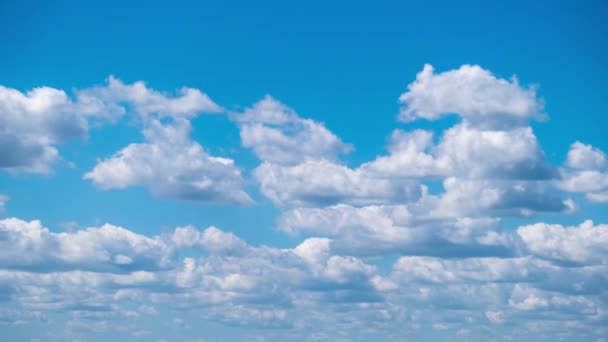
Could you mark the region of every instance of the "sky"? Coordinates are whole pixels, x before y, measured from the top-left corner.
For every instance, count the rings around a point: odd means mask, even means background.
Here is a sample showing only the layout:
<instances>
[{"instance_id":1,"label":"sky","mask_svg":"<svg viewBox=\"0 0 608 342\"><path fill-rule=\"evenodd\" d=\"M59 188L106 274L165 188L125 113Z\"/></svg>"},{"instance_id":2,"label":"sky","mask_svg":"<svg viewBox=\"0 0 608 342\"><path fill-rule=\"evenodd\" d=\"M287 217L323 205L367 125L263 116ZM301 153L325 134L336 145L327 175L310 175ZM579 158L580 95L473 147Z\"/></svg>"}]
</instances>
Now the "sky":
<instances>
[{"instance_id":1,"label":"sky","mask_svg":"<svg viewBox=\"0 0 608 342\"><path fill-rule=\"evenodd\" d=\"M608 124L605 81L608 77L608 5L603 1L437 1L415 2L225 1L221 2L27 1L0 0L0 337L12 341L441 341L605 341L608 334Z\"/></svg>"}]
</instances>

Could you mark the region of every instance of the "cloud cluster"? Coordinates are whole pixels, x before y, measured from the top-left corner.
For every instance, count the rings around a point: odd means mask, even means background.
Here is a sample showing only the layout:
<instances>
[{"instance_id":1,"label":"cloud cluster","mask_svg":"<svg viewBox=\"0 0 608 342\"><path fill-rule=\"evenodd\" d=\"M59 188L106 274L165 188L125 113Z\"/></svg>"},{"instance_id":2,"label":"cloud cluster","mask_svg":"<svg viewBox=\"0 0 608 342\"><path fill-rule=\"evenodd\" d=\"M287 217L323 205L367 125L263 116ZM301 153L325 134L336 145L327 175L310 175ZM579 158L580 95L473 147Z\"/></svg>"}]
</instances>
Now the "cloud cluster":
<instances>
[{"instance_id":1,"label":"cloud cluster","mask_svg":"<svg viewBox=\"0 0 608 342\"><path fill-rule=\"evenodd\" d=\"M11 304L0 312L0 324L14 326L47 320L58 312L67 317L65 335L76 339L83 331L109 332L132 338L155 336L184 340L195 337L192 327L205 320L230 328L233 339L250 340L260 336L272 340L397 340L404 335L413 339L510 340L596 339L608 334L608 291L608 225L586 220L576 226L542 222L540 215L551 214L553 218L580 210L570 193L583 193L589 201L608 201L608 156L598 148L575 141L561 167L550 165L529 122L546 117L534 87L522 87L515 77L505 80L478 66L465 65L455 70L438 73L427 64L400 97L399 121L436 120L455 114L457 122L444 130L396 129L390 134L385 153L353 167L345 160L352 147L320 122L300 116L295 110L269 96L240 112L227 114L238 128L243 147L250 149L260 162L250 173L263 195L279 208L276 229L299 241L288 247L254 246L234 234L212 226L201 230L189 224L151 236L110 224L60 232L44 227L41 222L10 218L0 220L0 300ZM210 203L252 204L253 200L243 189L245 174L232 159L213 156L191 137L191 120L198 114L224 111L198 89L183 88L175 97L149 88L142 82L126 84L110 76L106 85L76 91L73 99L58 89L42 88L25 93L0 87L0 130L0 149L16 151L15 156L1 153L0 167L13 172L48 172L59 155L57 146L66 140L85 136L91 122L115 123L124 115L132 115L142 128L143 142L131 143L110 156L104 156L83 177L100 189L146 188L156 197ZM143 329L138 324L153 317L165 325ZM0 211L8 197L0 195Z\"/></svg>"},{"instance_id":2,"label":"cloud cluster","mask_svg":"<svg viewBox=\"0 0 608 342\"><path fill-rule=\"evenodd\" d=\"M159 197L194 201L204 203L228 203L247 204L252 202L251 198L241 189L242 181L241 173L232 159L211 156L201 145L191 140L189 136L191 128L189 121L182 119L177 119L171 124L162 124L156 120L151 120L144 131L145 143L133 143L122 149L113 156L98 162L92 170L84 175L84 179L91 179L95 185L103 189L119 189L131 186L143 186Z\"/></svg>"},{"instance_id":3,"label":"cloud cluster","mask_svg":"<svg viewBox=\"0 0 608 342\"><path fill-rule=\"evenodd\" d=\"M315 331L327 333L321 340L336 339L336 331L355 340L367 338L356 331L368 326L367 334L389 338L387 325L398 324L414 335L419 328L455 333L454 327L471 329L507 324L513 326L547 320L567 320L587 329L593 335L599 335L606 320L604 283L608 280L606 253L608 227L587 222L575 227L541 224L521 227L515 231L503 232L500 238L479 228L491 226L492 222L457 222L458 232L443 239L470 248L501 240L508 255L480 256L443 254L440 249L434 256L405 249L389 269L380 268L337 248L333 238L309 238L292 248L255 247L232 234L211 226L202 231L192 226L181 227L150 237L110 224L64 233L54 233L39 222L11 218L0 220L1 255L0 288L5 299L19 303L23 311L0 313L0 318L8 324L28 324L60 312L70 316L75 331L119 331L149 316L195 312L203 319L227 325L274 331L275 335L309 341ZM442 248L438 238L442 233L437 231L436 248ZM554 327L548 325L539 332L551 331ZM180 320L181 330L187 324Z\"/></svg>"},{"instance_id":4,"label":"cloud cluster","mask_svg":"<svg viewBox=\"0 0 608 342\"><path fill-rule=\"evenodd\" d=\"M56 146L72 139L81 139L86 138L90 122L115 122L124 114L130 112L147 117L152 114L175 117L191 117L202 112L218 112L222 109L205 94L196 89L188 88L181 89L179 95L174 97L149 88L141 81L130 84L126 84L113 77L109 77L106 85L75 91L75 97L70 97L64 90L48 87L39 87L24 93L16 89L0 86L0 167L14 173L30 172L39 173L51 173L53 163L60 157Z\"/></svg>"}]
</instances>

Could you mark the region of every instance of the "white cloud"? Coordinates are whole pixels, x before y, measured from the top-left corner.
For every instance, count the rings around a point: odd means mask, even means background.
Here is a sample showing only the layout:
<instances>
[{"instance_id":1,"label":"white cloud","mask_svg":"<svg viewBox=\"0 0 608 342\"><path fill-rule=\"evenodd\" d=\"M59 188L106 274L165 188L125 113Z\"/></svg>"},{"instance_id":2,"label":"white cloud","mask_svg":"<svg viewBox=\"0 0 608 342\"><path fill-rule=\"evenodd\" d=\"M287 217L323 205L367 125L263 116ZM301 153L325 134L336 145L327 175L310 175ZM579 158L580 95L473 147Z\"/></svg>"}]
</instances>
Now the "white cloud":
<instances>
[{"instance_id":1,"label":"white cloud","mask_svg":"<svg viewBox=\"0 0 608 342\"><path fill-rule=\"evenodd\" d=\"M440 220L430 217L423 217L407 205L384 205L357 207L342 204L323 208L294 208L282 214L278 224L280 230L293 234L305 233L333 237L330 246L332 252L353 255L384 255L392 253L423 255L451 256L456 257L496 255L504 256L514 254L518 239L500 230L497 219L485 218L463 218Z\"/></svg>"},{"instance_id":2,"label":"white cloud","mask_svg":"<svg viewBox=\"0 0 608 342\"><path fill-rule=\"evenodd\" d=\"M420 196L421 188L417 182L407 180L395 181L388 179L370 177L357 169L351 169L345 166L325 160L317 160L313 161L307 161L294 166L285 166L274 164L264 163L254 170L253 175L259 183L263 194L279 205L328 205L338 203L362 204L379 203L404 202L416 199Z\"/></svg>"},{"instance_id":3,"label":"white cloud","mask_svg":"<svg viewBox=\"0 0 608 342\"><path fill-rule=\"evenodd\" d=\"M361 170L383 177L417 177L422 178L455 176L472 179L545 179L557 177L557 171L546 163L544 155L530 127L518 127L508 130L481 130L464 123L453 126L445 131L438 145L432 145L432 132L420 130L406 132L398 130L392 133L388 156L379 157L373 161L362 165Z\"/></svg>"},{"instance_id":4,"label":"white cloud","mask_svg":"<svg viewBox=\"0 0 608 342\"><path fill-rule=\"evenodd\" d=\"M569 263L592 264L608 264L608 225L594 225L592 221L588 220L577 226L566 227L558 224L552 224L540 223L519 227L516 232L522 239L531 253L539 257L557 261Z\"/></svg>"},{"instance_id":5,"label":"white cloud","mask_svg":"<svg viewBox=\"0 0 608 342\"><path fill-rule=\"evenodd\" d=\"M431 120L435 120L447 114L458 114L471 124L495 127L505 127L524 123L531 119L541 118L542 103L537 99L534 89L528 89L522 88L514 77L511 81L495 77L492 73L476 65L463 65L458 69L436 74L433 67L427 64L417 76L415 81L408 86L408 91L400 96L399 100L404 106L401 111L399 118L404 121L412 121L420 118Z\"/></svg>"},{"instance_id":6,"label":"white cloud","mask_svg":"<svg viewBox=\"0 0 608 342\"><path fill-rule=\"evenodd\" d=\"M24 172L47 173L51 171L51 166L57 159L59 154L55 146L70 139L86 137L88 125L80 107L70 99L64 91L48 87L36 88L24 93L17 90L0 86L0 167L12 172Z\"/></svg>"},{"instance_id":7,"label":"white cloud","mask_svg":"<svg viewBox=\"0 0 608 342\"><path fill-rule=\"evenodd\" d=\"M562 169L562 179L557 182L557 186L564 191L585 193L587 199L593 202L597 202L608 203L608 163L604 152L590 145L586 145L579 142L574 142L570 147L568 154L566 165L572 169Z\"/></svg>"},{"instance_id":8,"label":"white cloud","mask_svg":"<svg viewBox=\"0 0 608 342\"><path fill-rule=\"evenodd\" d=\"M530 127L515 128L510 130L479 130L471 127L466 124L460 124L449 129L445 132L437 152L439 156L450 160L450 167L463 177L470 178L519 179L543 179L550 178L555 175L555 171L545 163L544 156Z\"/></svg>"},{"instance_id":9,"label":"white cloud","mask_svg":"<svg viewBox=\"0 0 608 342\"><path fill-rule=\"evenodd\" d=\"M148 87L143 81L138 81L131 84L126 84L113 76L107 78L107 85L88 88L77 92L78 99L82 102L94 106L113 108L117 112L123 112L131 110L136 113L146 117L152 115L159 117L168 116L176 118L190 118L202 113L217 113L224 110L211 100L209 96L198 89L186 87L181 88L175 96L157 91Z\"/></svg>"},{"instance_id":10,"label":"white cloud","mask_svg":"<svg viewBox=\"0 0 608 342\"><path fill-rule=\"evenodd\" d=\"M67 313L81 329L92 329L108 333L122 328L127 333L137 330L129 329L154 315L164 316L167 305L181 313L194 313L180 317L180 326L194 326L190 316L200 317L230 326L236 325L253 328L277 329L277 336L300 340L310 339L306 333L312 326L331 335L337 329L378 336L391 325L429 327L440 324L449 333L464 329L475 331L475 324L536 322L548 317L564 321L576 316L580 326L588 327L605 318L602 294L606 271L606 266L563 266L528 255L512 258L456 258L405 256L399 258L388 274L359 258L334 253L331 238L310 238L293 248L253 247L232 234L213 227L200 231L190 225L156 236L146 237L123 228L107 225L66 233L53 233L36 221L28 222L17 219L0 220L0 235L5 242L0 250L0 297L5 293L7 300L39 315ZM6 321L22 320L26 324L39 318L31 315L10 314ZM131 260L129 269L118 259ZM472 226L473 222L461 222L460 226Z\"/></svg>"},{"instance_id":11,"label":"white cloud","mask_svg":"<svg viewBox=\"0 0 608 342\"><path fill-rule=\"evenodd\" d=\"M102 123L115 122L125 113L133 112L144 119L167 116L176 117L191 117L202 112L215 113L223 110L206 95L195 88L182 88L178 96L173 97L148 88L140 81L133 84L125 84L113 77L109 77L106 85L79 90L75 90L75 99L70 98L65 91L49 87L38 87L24 93L15 89L0 86L0 167L14 173L51 173L53 164L60 158L57 146L69 140L86 138L90 122Z\"/></svg>"},{"instance_id":12,"label":"white cloud","mask_svg":"<svg viewBox=\"0 0 608 342\"><path fill-rule=\"evenodd\" d=\"M436 156L432 153L433 145L433 132L422 130L416 130L408 132L400 130L394 130L390 137L390 143L388 147L389 156L381 156L372 161L362 165L361 169L370 174L385 177L404 178L409 177L413 178L434 177L438 177L446 175L449 171L451 167L449 159Z\"/></svg>"},{"instance_id":13,"label":"white cloud","mask_svg":"<svg viewBox=\"0 0 608 342\"><path fill-rule=\"evenodd\" d=\"M69 233L52 233L38 221L29 222L14 218L0 220L0 229L2 252L0 256L0 263L4 268L46 271L52 270L71 269L118 271L122 270L156 268L164 266L167 261L169 250L167 246L161 241L136 234L123 228L107 224L97 228L93 227Z\"/></svg>"},{"instance_id":14,"label":"white cloud","mask_svg":"<svg viewBox=\"0 0 608 342\"><path fill-rule=\"evenodd\" d=\"M313 159L320 159L335 160L338 154L350 152L351 147L344 143L321 123L308 119L300 118L294 110L267 95L266 97L240 114L232 115L233 120L238 124L243 146L253 149L254 153L264 162L292 165Z\"/></svg>"},{"instance_id":15,"label":"white cloud","mask_svg":"<svg viewBox=\"0 0 608 342\"><path fill-rule=\"evenodd\" d=\"M570 150L568 151L566 165L572 168L587 170L600 170L608 167L608 162L606 154L602 151L590 145L587 145L577 141L570 146Z\"/></svg>"},{"instance_id":16,"label":"white cloud","mask_svg":"<svg viewBox=\"0 0 608 342\"><path fill-rule=\"evenodd\" d=\"M577 209L571 199L563 199L547 190L545 185L541 182L527 181L474 180L449 177L443 181L444 192L437 196L427 196L421 201L422 207L431 209L431 216L438 217L485 216L508 216L512 215L523 216L528 216L544 212L556 212L567 213Z\"/></svg>"},{"instance_id":17,"label":"white cloud","mask_svg":"<svg viewBox=\"0 0 608 342\"><path fill-rule=\"evenodd\" d=\"M528 121L542 117L542 105L534 90L523 88L514 80L500 79L479 67L465 65L459 69L437 74L427 65L400 100L404 106L400 120L436 119L453 113L463 120L439 134L423 130L393 131L386 154L353 168L339 158L351 149L321 123L301 117L292 109L268 96L242 113L229 116L239 128L243 146L250 148L262 163L252 172L264 195L284 209L277 228L305 240L292 247L253 246L232 233L213 227L202 230L186 225L151 237L109 224L81 229L76 227L60 233L44 227L39 221L25 221L15 218L0 220L0 301L35 312L70 315L65 330L92 329L96 331L143 335L138 323L167 314L185 313L170 326L178 339L201 318L225 325L264 329L264 336L272 340L391 339L397 326L400 334L415 337L423 330L441 337L468 336L483 340L502 338L521 339L521 333L569 338L584 330L585 336L603 336L601 328L608 319L605 285L608 281L608 227L587 221L575 227L543 223L504 229L513 222L507 216L528 217L544 213L567 213L575 210L574 202L548 187L557 184L562 190L585 193L590 200L607 200L606 155L598 149L578 142L572 145L559 181L555 169L549 165ZM38 129L43 139L27 146L48 148L56 155L42 161L40 169L8 169L14 171L42 171L58 158L57 146L66 139L85 135L91 122L115 122L128 112L143 126L144 142L131 144L98 163L85 177L104 190L140 186L159 197L207 202L250 203L240 171L231 159L212 156L190 137L190 119L202 112L223 111L198 89L184 88L174 95L152 90L142 82L126 84L110 76L107 85L76 91L74 101L61 91L49 89L24 94L5 90L1 111L31 115L40 111L48 121L31 126L14 118L0 122L0 128ZM80 108L72 136L53 125L75 108ZM0 325L34 321L34 316L7 313L5 321L0 309ZM30 142L25 133L12 141ZM3 141L7 135L0 129L0 149ZM0 209L7 200L0 195Z\"/></svg>"},{"instance_id":18,"label":"white cloud","mask_svg":"<svg viewBox=\"0 0 608 342\"><path fill-rule=\"evenodd\" d=\"M179 227L175 229L172 240L174 245L178 248L189 247L202 247L214 254L226 255L241 254L247 251L249 247L246 243L233 234L225 232L214 227L210 227L202 232L191 226L187 226L183 227Z\"/></svg>"},{"instance_id":19,"label":"white cloud","mask_svg":"<svg viewBox=\"0 0 608 342\"><path fill-rule=\"evenodd\" d=\"M98 162L94 169L84 175L84 179L91 179L95 185L103 189L119 189L131 186L143 186L159 197L194 201L206 203L229 202L243 204L251 203L251 199L241 188L242 180L240 171L231 159L211 156L200 145L189 138L191 127L186 119L177 119L171 124L162 124L155 120L150 120L150 126L144 130L145 143L130 144L111 157Z\"/></svg>"}]
</instances>

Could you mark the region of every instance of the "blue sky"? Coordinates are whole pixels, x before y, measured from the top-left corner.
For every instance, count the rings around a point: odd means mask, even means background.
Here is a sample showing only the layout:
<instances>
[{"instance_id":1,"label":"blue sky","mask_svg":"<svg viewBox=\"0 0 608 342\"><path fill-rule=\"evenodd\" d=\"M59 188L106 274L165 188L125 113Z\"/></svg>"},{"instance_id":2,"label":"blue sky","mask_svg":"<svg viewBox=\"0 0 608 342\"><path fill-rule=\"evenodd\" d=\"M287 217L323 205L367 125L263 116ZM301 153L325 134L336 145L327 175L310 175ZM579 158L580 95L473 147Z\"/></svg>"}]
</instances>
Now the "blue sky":
<instances>
[{"instance_id":1,"label":"blue sky","mask_svg":"<svg viewBox=\"0 0 608 342\"><path fill-rule=\"evenodd\" d=\"M606 279L608 260L608 140L606 136L608 101L603 84L608 75L608 7L601 1L490 4L484 1L407 3L399 2L176 2L88 3L80 1L31 2L1 1L0 12L0 335L13 340L249 340L385 340L574 339L597 341L608 334Z\"/></svg>"}]
</instances>

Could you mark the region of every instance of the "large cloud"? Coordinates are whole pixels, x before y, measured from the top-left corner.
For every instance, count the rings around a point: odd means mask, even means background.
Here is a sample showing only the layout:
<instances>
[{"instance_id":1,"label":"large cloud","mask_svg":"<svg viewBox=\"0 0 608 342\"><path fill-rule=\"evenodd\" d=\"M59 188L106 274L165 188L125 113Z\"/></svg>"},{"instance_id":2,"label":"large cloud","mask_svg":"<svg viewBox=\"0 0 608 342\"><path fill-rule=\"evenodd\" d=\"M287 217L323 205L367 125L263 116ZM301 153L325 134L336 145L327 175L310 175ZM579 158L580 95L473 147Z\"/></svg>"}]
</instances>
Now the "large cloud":
<instances>
[{"instance_id":1,"label":"large cloud","mask_svg":"<svg viewBox=\"0 0 608 342\"><path fill-rule=\"evenodd\" d=\"M412 339L514 340L531 339L594 339L606 335L608 319L606 284L608 271L606 225L587 221L575 226L544 223L540 216L575 212L575 202L557 190L585 193L589 199L599 201L605 196L606 153L578 142L572 145L565 165L558 171L550 165L528 121L543 118L542 105L534 89L521 87L516 80L501 79L478 67L466 65L458 69L437 74L427 65L400 100L403 106L400 120L435 119L452 114L461 116L458 123L441 131L397 129L391 134L386 154L352 167L342 158L352 148L319 122L301 117L292 109L269 96L240 113L229 114L239 129L243 146L251 149L261 162L252 172L264 195L282 210L277 229L290 234L291 247L253 246L236 235L214 227L200 230L193 226L178 227L157 235L146 235L110 224L59 233L45 227L38 221L26 221L15 218L0 220L0 298L10 309L0 311L0 324L25 324L63 313L67 319L65 340L89 330L130 338L158 335L187 341L202 320L245 329L227 329L236 340L255 340L256 332L271 340L392 340L404 335ZM84 135L91 121L113 121L130 112L143 127L143 142L130 144L97 164L85 177L102 189L142 186L159 197L209 202L251 203L251 199L242 189L243 179L233 160L213 156L191 138L191 119L199 113L223 110L199 90L186 88L174 96L150 89L142 82L127 84L110 77L107 85L76 91L74 100L58 94L47 113L81 106L76 137ZM56 137L38 145L55 149L62 140ZM153 318L164 323L142 330L140 324ZM514 227L514 222L532 218L538 222ZM32 93L19 96L40 99L46 97ZM61 323L48 319L49 326L61 328Z\"/></svg>"},{"instance_id":2,"label":"large cloud","mask_svg":"<svg viewBox=\"0 0 608 342\"><path fill-rule=\"evenodd\" d=\"M520 127L508 130L481 130L464 123L451 127L445 131L438 145L432 145L433 134L429 131L417 130L409 132L397 130L392 133L388 156L382 156L362 165L362 170L377 176L396 178L403 177L424 178L457 176L470 179L547 179L557 177L557 170L546 163L544 155L530 127Z\"/></svg>"},{"instance_id":3,"label":"large cloud","mask_svg":"<svg viewBox=\"0 0 608 342\"><path fill-rule=\"evenodd\" d=\"M397 325L413 334L421 328L453 334L466 329L486 334L491 339L511 332L489 330L489 326L518 326L527 322L542 325L547 319L574 323L596 336L602 333L598 328L606 319L604 284L606 280L605 250L588 245L583 263L564 265L562 257L556 258L553 251L574 249L553 242L553 238L536 239L516 257L490 257L454 258L415 256L401 256L388 271L372 265L363 259L335 253L330 238L308 238L293 248L254 247L232 234L213 227L201 231L192 226L180 227L156 236L146 236L108 224L67 233L54 233L39 222L13 218L0 221L1 253L0 288L11 307L18 305L19 310L0 310L0 321L9 324L27 324L42 320L54 328L62 323L46 318L59 313L66 313L71 318L66 330L89 331L122 335L141 330L134 327L152 318L181 317L172 322L181 328L197 324L198 319L218 322L224 325L267 329L264 335L295 340L309 340L315 337L330 340L342 336L357 340L380 336L389 338ZM604 227L586 223L570 232L554 231L550 234L573 234L571 238L563 237L562 241L583 239L574 230L598 230L599 235ZM541 230L541 226L521 227L516 233ZM188 336L187 330L170 330L172 336ZM556 330L554 326L546 326L540 330L546 333ZM461 221L462 229L475 223ZM595 238L597 247L603 244L601 238Z\"/></svg>"},{"instance_id":4,"label":"large cloud","mask_svg":"<svg viewBox=\"0 0 608 342\"><path fill-rule=\"evenodd\" d=\"M524 124L531 119L537 119L542 117L542 102L537 99L534 89L527 89L520 86L514 76L511 81L495 77L492 73L476 65L464 65L457 69L436 74L433 67L427 64L417 76L415 81L409 85L408 91L400 96L399 101L404 105L399 118L404 121L410 121L420 118L431 120L435 120L447 114L458 114L469 123L498 128Z\"/></svg>"},{"instance_id":5,"label":"large cloud","mask_svg":"<svg viewBox=\"0 0 608 342\"><path fill-rule=\"evenodd\" d=\"M241 188L241 174L233 160L209 155L200 144L190 140L190 122L184 119L176 119L173 123L164 125L155 120L150 121L149 127L144 131L145 143L130 144L111 157L101 161L89 172L83 178L92 180L94 184L104 189L118 189L130 186L142 186L147 188L155 195L161 197L195 201L205 203L229 202L243 204L251 203L251 199Z\"/></svg>"},{"instance_id":6,"label":"large cloud","mask_svg":"<svg viewBox=\"0 0 608 342\"><path fill-rule=\"evenodd\" d=\"M76 91L73 99L65 91L49 87L39 87L24 93L16 89L0 86L0 167L14 173L30 172L39 173L50 173L53 165L59 158L58 145L72 139L81 139L86 138L90 123L115 122L124 114L130 112L145 119L152 116L191 117L202 112L218 112L223 110L199 89L183 88L178 95L174 97L149 88L141 81L130 84L126 84L113 77L109 77L106 85Z\"/></svg>"}]
</instances>

